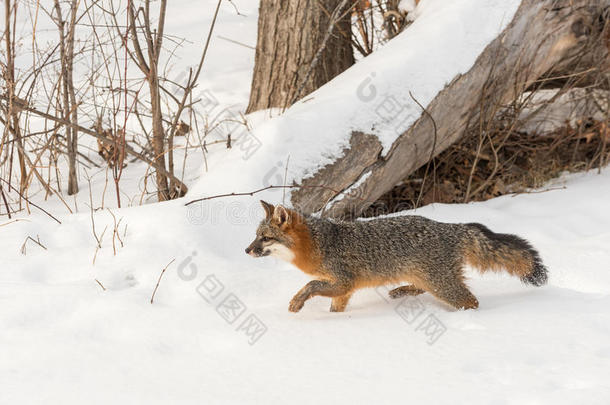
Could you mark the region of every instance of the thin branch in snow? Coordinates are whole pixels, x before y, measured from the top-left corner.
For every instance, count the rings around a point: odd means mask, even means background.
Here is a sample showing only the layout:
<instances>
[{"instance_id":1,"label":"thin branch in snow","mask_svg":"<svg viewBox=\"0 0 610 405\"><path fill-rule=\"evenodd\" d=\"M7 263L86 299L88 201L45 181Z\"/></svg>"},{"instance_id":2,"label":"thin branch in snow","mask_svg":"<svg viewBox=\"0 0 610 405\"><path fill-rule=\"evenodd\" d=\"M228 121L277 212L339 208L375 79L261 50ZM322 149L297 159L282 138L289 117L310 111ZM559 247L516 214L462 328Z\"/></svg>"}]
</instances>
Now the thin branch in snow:
<instances>
[{"instance_id":1,"label":"thin branch in snow","mask_svg":"<svg viewBox=\"0 0 610 405\"><path fill-rule=\"evenodd\" d=\"M205 201L220 198L236 196L252 196L267 190L274 189L285 189L304 188L319 189L317 188L325 189L331 191L336 194L338 194L341 192L328 186L320 185L285 185L281 186L277 185L271 185L253 191L247 192L234 192L210 196L192 200L186 203L185 206L187 206L197 202ZM367 201L367 199L360 197L356 196L356 198L362 201Z\"/></svg>"},{"instance_id":2,"label":"thin branch in snow","mask_svg":"<svg viewBox=\"0 0 610 405\"><path fill-rule=\"evenodd\" d=\"M34 203L26 197L18 190L5 180L1 178L0 179L2 181L8 185L9 189L11 189L16 192L22 198L28 203L43 212L58 223L61 224L61 221L59 220L47 211Z\"/></svg>"},{"instance_id":3,"label":"thin branch in snow","mask_svg":"<svg viewBox=\"0 0 610 405\"><path fill-rule=\"evenodd\" d=\"M27 237L21 247L21 253L24 255L26 255L26 247L28 240L30 240L45 250L49 250L40 242L40 239L38 235L36 239L34 239L30 236Z\"/></svg>"},{"instance_id":4,"label":"thin branch in snow","mask_svg":"<svg viewBox=\"0 0 610 405\"><path fill-rule=\"evenodd\" d=\"M155 295L159 286L160 283L163 275L167 269L175 260L175 258L168 263L162 271L160 275L154 290L151 297L151 304L153 304Z\"/></svg>"},{"instance_id":5,"label":"thin branch in snow","mask_svg":"<svg viewBox=\"0 0 610 405\"><path fill-rule=\"evenodd\" d=\"M106 291L107 290L101 282L97 279L95 279L96 283L104 290L102 291Z\"/></svg>"}]
</instances>

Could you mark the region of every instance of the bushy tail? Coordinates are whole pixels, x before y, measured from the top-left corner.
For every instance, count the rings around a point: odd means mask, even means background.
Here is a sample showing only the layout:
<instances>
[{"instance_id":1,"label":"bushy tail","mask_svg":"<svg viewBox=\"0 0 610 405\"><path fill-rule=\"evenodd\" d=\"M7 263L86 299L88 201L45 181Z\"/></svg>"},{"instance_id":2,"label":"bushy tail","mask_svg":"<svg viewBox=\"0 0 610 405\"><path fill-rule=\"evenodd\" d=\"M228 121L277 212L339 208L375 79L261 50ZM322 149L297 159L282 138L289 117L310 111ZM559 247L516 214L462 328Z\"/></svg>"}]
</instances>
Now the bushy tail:
<instances>
[{"instance_id":1,"label":"bushy tail","mask_svg":"<svg viewBox=\"0 0 610 405\"><path fill-rule=\"evenodd\" d=\"M503 269L512 275L519 276L522 282L536 286L545 285L548 279L547 271L538 253L529 242L515 235L494 233L482 224L471 223L466 225L469 229L470 238L465 248L467 263L481 271Z\"/></svg>"}]
</instances>

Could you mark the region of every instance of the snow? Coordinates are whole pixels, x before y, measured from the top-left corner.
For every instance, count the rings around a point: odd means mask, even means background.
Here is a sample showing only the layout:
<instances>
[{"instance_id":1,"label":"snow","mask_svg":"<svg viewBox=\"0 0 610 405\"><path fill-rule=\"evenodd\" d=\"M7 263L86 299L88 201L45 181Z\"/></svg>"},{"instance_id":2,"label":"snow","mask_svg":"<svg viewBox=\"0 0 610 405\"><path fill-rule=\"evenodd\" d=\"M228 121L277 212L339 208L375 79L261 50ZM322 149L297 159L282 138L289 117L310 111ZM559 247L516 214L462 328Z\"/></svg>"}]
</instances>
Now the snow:
<instances>
[{"instance_id":1,"label":"snow","mask_svg":"<svg viewBox=\"0 0 610 405\"><path fill-rule=\"evenodd\" d=\"M335 197L333 199L331 202L334 203L341 200L346 196L349 195L353 195L353 193L356 193L359 188L366 180L372 173L371 171L364 173L356 182L345 190L344 190Z\"/></svg>"},{"instance_id":2,"label":"snow","mask_svg":"<svg viewBox=\"0 0 610 405\"><path fill-rule=\"evenodd\" d=\"M278 189L251 196L224 198L186 206L188 199L230 191L246 191L283 182L286 164L290 180L307 174L304 168L332 160L346 141L343 130L363 125L372 109L354 96L360 84L374 84L378 98L400 95L408 110L419 115L407 97L409 89L423 104L458 73L467 70L486 43L510 20L517 1L474 1L448 2L425 0L420 3L421 15L403 34L282 115L262 112L250 118L255 138L261 142L250 156L238 143L229 151L210 147L209 172L193 169L186 178L192 189L186 199L137 207L141 184L131 176L139 166L130 164L122 188L134 205L120 210L102 208L104 172L96 173L93 182L93 215L89 210L88 189L67 202L80 208L70 215L61 202L33 194L33 199L60 219L61 225L34 208L17 216L18 223L0 216L0 331L0 403L54 403L71 404L134 403L346 403L508 403L607 404L610 400L610 249L610 170L566 175L538 191L471 204L436 204L399 215L420 215L446 222L481 222L497 232L515 233L533 242L550 271L549 285L541 288L529 287L506 275L469 273L469 283L481 306L475 311L455 311L427 295L389 302L384 289L357 291L345 313L328 313L329 299L315 297L297 315L287 312L289 299L310 279L290 265L273 258L252 259L243 252L253 238L262 213L258 199L279 203L284 194ZM205 79L221 106L246 104L253 53L250 49L214 40ZM256 17L255 3L235 2L248 17L235 16L226 4L219 23L226 35L239 33L241 42L254 41ZM196 16L212 11L215 1L182 2L184 32L204 32L207 28ZM387 125L375 130L386 147L395 136ZM28 240L24 255L21 247L28 236L40 240L45 249ZM162 271L171 262L162 277L152 305L150 299ZM101 240L98 250L90 217ZM113 201L112 192L107 192L105 208ZM120 223L115 236L113 214Z\"/></svg>"},{"instance_id":3,"label":"snow","mask_svg":"<svg viewBox=\"0 0 610 405\"><path fill-rule=\"evenodd\" d=\"M417 6L415 0L401 0L398 6L398 9L402 12L407 12L405 13L413 12Z\"/></svg>"},{"instance_id":4,"label":"snow","mask_svg":"<svg viewBox=\"0 0 610 405\"><path fill-rule=\"evenodd\" d=\"M271 258L253 259L242 252L253 237L261 211L257 197L233 198L185 208L180 201L121 210L116 213L128 227L123 246L114 257L108 235L92 266L95 245L87 212L63 217L61 226L41 214L2 227L3 263L0 273L0 330L0 377L3 403L106 403L111 402L162 403L309 403L314 402L361 403L403 401L407 391L410 400L431 403L497 403L573 403L584 396L588 403L608 403L610 394L607 376L610 369L610 250L610 171L567 176L548 187L550 191L497 198L486 202L461 205L436 204L409 213L452 222L478 221L498 232L511 232L527 238L537 247L550 271L550 285L540 288L528 287L505 275L471 275L469 284L481 303L476 311L455 311L427 295L391 303L373 289L357 292L345 313L328 313L329 300L317 297L307 302L300 314L287 312L288 301L309 279L292 266ZM247 308L233 324L227 323L214 308L233 293ZM250 339L239 327L252 314L264 323L265 333ZM25 256L18 251L26 236L38 236L48 251L30 243ZM153 305L149 301L163 266L175 258L162 280ZM97 230L113 223L107 211L96 213ZM425 327L436 318L443 329ZM225 287L215 299L210 297L221 283ZM97 279L108 289L104 292L93 280Z\"/></svg>"}]
</instances>

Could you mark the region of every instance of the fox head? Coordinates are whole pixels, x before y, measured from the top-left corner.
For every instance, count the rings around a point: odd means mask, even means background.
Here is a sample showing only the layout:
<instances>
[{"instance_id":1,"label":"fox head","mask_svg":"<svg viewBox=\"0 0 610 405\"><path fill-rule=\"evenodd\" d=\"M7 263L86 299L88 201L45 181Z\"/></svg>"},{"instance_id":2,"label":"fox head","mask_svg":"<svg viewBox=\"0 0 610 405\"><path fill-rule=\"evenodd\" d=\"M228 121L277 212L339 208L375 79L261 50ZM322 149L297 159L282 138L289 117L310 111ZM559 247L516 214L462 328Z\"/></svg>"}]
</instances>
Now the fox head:
<instances>
[{"instance_id":1,"label":"fox head","mask_svg":"<svg viewBox=\"0 0 610 405\"><path fill-rule=\"evenodd\" d=\"M261 203L265 211L266 215L257 228L255 240L245 249L246 253L254 257L275 256L289 262L293 260L295 256L294 250L296 241L292 231L296 221L300 219L299 214L280 205L276 206L261 200Z\"/></svg>"}]
</instances>

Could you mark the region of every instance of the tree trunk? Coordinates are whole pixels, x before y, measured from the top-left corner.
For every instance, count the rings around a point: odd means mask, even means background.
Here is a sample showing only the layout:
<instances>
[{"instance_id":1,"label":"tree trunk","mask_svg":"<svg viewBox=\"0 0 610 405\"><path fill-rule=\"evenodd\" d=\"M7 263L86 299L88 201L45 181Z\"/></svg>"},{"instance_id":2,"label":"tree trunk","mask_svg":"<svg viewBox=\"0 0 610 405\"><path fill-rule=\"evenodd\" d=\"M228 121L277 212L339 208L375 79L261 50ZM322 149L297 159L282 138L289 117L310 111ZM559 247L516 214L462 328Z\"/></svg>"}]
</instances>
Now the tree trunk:
<instances>
[{"instance_id":1,"label":"tree trunk","mask_svg":"<svg viewBox=\"0 0 610 405\"><path fill-rule=\"evenodd\" d=\"M292 204L306 213L318 212L326 206L324 215L338 217L358 215L385 193L389 191L399 182L459 139L469 124L492 118L499 105L505 105L533 86L543 85L550 72L569 72L573 74L595 68L599 76L608 75L608 42L601 39L608 34L607 14L610 8L610 0L523 0L511 23L496 39L489 44L468 72L458 76L438 94L426 108L427 114L423 114L406 132L399 136L385 156L377 156L381 145L375 140L354 148L354 141L362 138L363 134L353 133L351 147L345 150L343 156L302 182L303 187L292 193ZM344 162L358 160L359 167ZM346 190L339 199L335 190ZM595 66L587 66L591 60L597 61ZM434 118L436 129L430 117Z\"/></svg>"},{"instance_id":2,"label":"tree trunk","mask_svg":"<svg viewBox=\"0 0 610 405\"><path fill-rule=\"evenodd\" d=\"M249 103L247 113L273 107L286 108L300 98L312 92L352 65L354 61L351 40L350 1L334 0L265 0L260 2L257 43L254 72ZM332 15L338 16L337 21L333 21ZM330 36L326 35L331 27Z\"/></svg>"},{"instance_id":3,"label":"tree trunk","mask_svg":"<svg viewBox=\"0 0 610 405\"><path fill-rule=\"evenodd\" d=\"M154 160L160 167L166 167L165 156L165 131L163 125L163 120L161 108L161 104L159 83L157 73L157 61L151 63L151 72L148 79L151 98L151 104L153 127L153 134L152 143L155 156ZM169 193L167 176L157 170L156 177L157 192L159 201L165 201L171 199Z\"/></svg>"},{"instance_id":4,"label":"tree trunk","mask_svg":"<svg viewBox=\"0 0 610 405\"><path fill-rule=\"evenodd\" d=\"M163 168L163 171L156 169L156 180L158 201L165 201L171 199L168 187L168 180L165 156L165 130L163 124L158 66L162 49L167 5L167 0L160 0L157 27L153 34L150 16L150 6L151 0L146 0L143 9L144 26L143 33L148 57L146 61L138 35L136 13L134 5L130 4L129 12L130 24L129 29L131 33L135 56L138 66L145 75L149 86L153 132L152 144L154 153L153 160L157 166ZM174 178L172 168L169 169L170 178ZM122 148L126 145L123 140Z\"/></svg>"},{"instance_id":5,"label":"tree trunk","mask_svg":"<svg viewBox=\"0 0 610 405\"><path fill-rule=\"evenodd\" d=\"M78 109L73 81L74 40L76 25L76 15L79 1L72 0L70 7L70 19L68 25L63 18L61 7L59 0L55 0L55 8L57 16L56 22L58 27L60 40L61 76L62 84L63 106L63 118L68 121L72 122L74 126L65 126L68 161L69 165L68 186L68 195L75 195L78 191L78 182L76 168L76 159L78 144Z\"/></svg>"},{"instance_id":6,"label":"tree trunk","mask_svg":"<svg viewBox=\"0 0 610 405\"><path fill-rule=\"evenodd\" d=\"M7 89L8 101L8 110L6 116L6 122L2 145L0 145L0 152L1 152L9 131L12 121L12 131L16 142L19 163L20 175L20 192L24 193L27 186L28 173L26 167L26 159L23 139L21 132L18 109L15 103L16 95L15 70L14 61L15 57L14 52L15 43L14 32L11 31L11 24L15 29L16 9L11 10L11 1L5 0L5 30L4 34L6 47L6 73L5 80ZM10 170L12 173L12 151L11 156ZM13 2L13 8L17 7L16 2ZM15 18L12 24L11 17Z\"/></svg>"}]
</instances>

